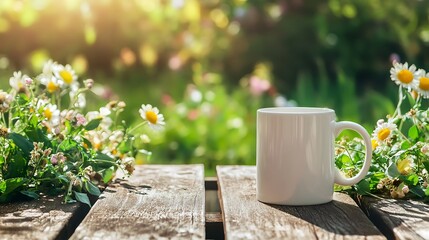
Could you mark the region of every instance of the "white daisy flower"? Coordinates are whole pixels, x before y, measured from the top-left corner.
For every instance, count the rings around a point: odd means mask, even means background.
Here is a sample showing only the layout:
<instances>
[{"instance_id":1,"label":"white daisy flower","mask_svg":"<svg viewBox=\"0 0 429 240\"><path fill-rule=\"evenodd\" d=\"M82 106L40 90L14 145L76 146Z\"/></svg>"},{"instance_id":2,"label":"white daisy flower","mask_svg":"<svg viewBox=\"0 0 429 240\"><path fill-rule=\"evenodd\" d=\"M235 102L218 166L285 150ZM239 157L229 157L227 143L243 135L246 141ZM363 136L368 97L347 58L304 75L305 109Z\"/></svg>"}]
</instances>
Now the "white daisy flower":
<instances>
[{"instance_id":1,"label":"white daisy flower","mask_svg":"<svg viewBox=\"0 0 429 240\"><path fill-rule=\"evenodd\" d=\"M23 75L20 71L13 73L13 77L10 78L9 83L12 88L18 92L25 92L26 90L26 81L29 77L27 75Z\"/></svg>"},{"instance_id":2,"label":"white daisy flower","mask_svg":"<svg viewBox=\"0 0 429 240\"><path fill-rule=\"evenodd\" d=\"M417 80L416 67L414 64L409 67L407 62L403 64L396 62L394 62L392 67L390 71L390 76L391 78L396 84L408 89L409 90L414 86Z\"/></svg>"},{"instance_id":3,"label":"white daisy flower","mask_svg":"<svg viewBox=\"0 0 429 240\"><path fill-rule=\"evenodd\" d=\"M41 82L46 81L48 81L45 79L49 79L52 78L54 74L53 74L55 67L56 69L57 63L52 60L50 60L46 62L43 67L42 72L41 74L37 76L37 79L41 81Z\"/></svg>"},{"instance_id":4,"label":"white daisy flower","mask_svg":"<svg viewBox=\"0 0 429 240\"><path fill-rule=\"evenodd\" d=\"M146 121L147 121L150 127L157 130L165 125L164 117L163 114L160 114L158 108L156 107L152 107L152 105L148 104L146 105L142 104L141 109L140 107L139 112L142 118Z\"/></svg>"},{"instance_id":5,"label":"white daisy flower","mask_svg":"<svg viewBox=\"0 0 429 240\"><path fill-rule=\"evenodd\" d=\"M49 60L45 63L43 67L42 74L49 76L52 76L54 71L54 70L58 64L58 63L53 61L53 60L49 59L51 60Z\"/></svg>"},{"instance_id":6,"label":"white daisy flower","mask_svg":"<svg viewBox=\"0 0 429 240\"><path fill-rule=\"evenodd\" d=\"M380 145L386 142L392 137L393 133L393 132L397 130L397 126L395 123L389 122L381 122L374 131L372 137L372 139L375 139L378 143L378 145Z\"/></svg>"},{"instance_id":7,"label":"white daisy flower","mask_svg":"<svg viewBox=\"0 0 429 240\"><path fill-rule=\"evenodd\" d=\"M48 121L54 127L59 125L60 121L60 112L57 108L57 105L49 103L43 107L43 115Z\"/></svg>"},{"instance_id":8,"label":"white daisy flower","mask_svg":"<svg viewBox=\"0 0 429 240\"><path fill-rule=\"evenodd\" d=\"M70 65L66 64L68 65L64 66L60 64L58 64L54 69L54 74L61 82L62 83L68 86L76 86L77 82L77 76L75 72Z\"/></svg>"},{"instance_id":9,"label":"white daisy flower","mask_svg":"<svg viewBox=\"0 0 429 240\"><path fill-rule=\"evenodd\" d=\"M425 70L421 69L420 68L417 72L417 81L414 89L424 98L429 98L429 71L427 74Z\"/></svg>"},{"instance_id":10,"label":"white daisy flower","mask_svg":"<svg viewBox=\"0 0 429 240\"><path fill-rule=\"evenodd\" d=\"M49 93L53 93L59 90L60 90L60 83L57 78L53 77L55 76L52 76L48 77L44 77L40 79L40 83L46 86L46 89Z\"/></svg>"}]
</instances>

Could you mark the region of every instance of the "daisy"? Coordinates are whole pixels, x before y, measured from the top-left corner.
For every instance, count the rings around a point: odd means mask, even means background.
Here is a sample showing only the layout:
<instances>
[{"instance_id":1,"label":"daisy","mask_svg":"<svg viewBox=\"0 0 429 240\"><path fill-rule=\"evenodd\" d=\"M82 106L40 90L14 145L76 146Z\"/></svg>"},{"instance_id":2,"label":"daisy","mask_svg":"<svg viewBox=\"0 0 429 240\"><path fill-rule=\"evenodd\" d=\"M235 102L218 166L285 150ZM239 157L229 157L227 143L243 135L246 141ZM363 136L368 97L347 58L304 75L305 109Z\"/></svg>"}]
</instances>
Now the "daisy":
<instances>
[{"instance_id":1,"label":"daisy","mask_svg":"<svg viewBox=\"0 0 429 240\"><path fill-rule=\"evenodd\" d=\"M56 69L57 63L52 60L50 60L43 65L43 69L41 74L37 76L37 79L42 82L45 82L49 80L46 80L52 78L54 74L53 74L55 67Z\"/></svg>"},{"instance_id":2,"label":"daisy","mask_svg":"<svg viewBox=\"0 0 429 240\"><path fill-rule=\"evenodd\" d=\"M149 104L145 105L143 103L139 111L139 112L142 118L148 123L150 127L154 129L158 129L164 126L165 125L164 118L163 114L160 114L158 108L156 107L151 107L153 106Z\"/></svg>"},{"instance_id":3,"label":"daisy","mask_svg":"<svg viewBox=\"0 0 429 240\"><path fill-rule=\"evenodd\" d=\"M378 146L379 145L377 139L371 139L372 150L374 151Z\"/></svg>"},{"instance_id":4,"label":"daisy","mask_svg":"<svg viewBox=\"0 0 429 240\"><path fill-rule=\"evenodd\" d=\"M25 92L26 90L26 82L29 77L27 75L23 75L20 71L13 73L13 77L10 78L9 82L11 87L17 91L18 92Z\"/></svg>"},{"instance_id":5,"label":"daisy","mask_svg":"<svg viewBox=\"0 0 429 240\"><path fill-rule=\"evenodd\" d=\"M53 126L58 126L60 122L60 112L55 104L51 104L49 103L43 107L43 115L48 122Z\"/></svg>"},{"instance_id":6,"label":"daisy","mask_svg":"<svg viewBox=\"0 0 429 240\"><path fill-rule=\"evenodd\" d=\"M40 79L41 84L45 85L46 87L46 89L49 93L53 93L58 91L59 89L60 91L60 83L57 78L53 77L55 76L52 76L48 77L44 77Z\"/></svg>"},{"instance_id":7,"label":"daisy","mask_svg":"<svg viewBox=\"0 0 429 240\"><path fill-rule=\"evenodd\" d=\"M415 65L411 65L409 68L407 62L403 64L396 62L394 62L392 67L390 71L390 76L391 78L396 84L408 89L409 90L414 86L417 80L416 67Z\"/></svg>"},{"instance_id":8,"label":"daisy","mask_svg":"<svg viewBox=\"0 0 429 240\"><path fill-rule=\"evenodd\" d=\"M421 69L420 68L417 72L417 81L415 86L415 90L424 98L429 98L429 71L427 74L425 70Z\"/></svg>"},{"instance_id":9,"label":"daisy","mask_svg":"<svg viewBox=\"0 0 429 240\"><path fill-rule=\"evenodd\" d=\"M378 124L377 128L374 131L372 137L372 139L374 139L379 143L376 145L380 145L386 142L392 137L393 133L393 132L397 130L397 125L391 122L383 122L379 124Z\"/></svg>"},{"instance_id":10,"label":"daisy","mask_svg":"<svg viewBox=\"0 0 429 240\"><path fill-rule=\"evenodd\" d=\"M63 83L68 86L74 86L78 83L77 80L77 76L75 72L70 65L66 64L68 65L64 66L59 64L54 68L54 75Z\"/></svg>"}]
</instances>

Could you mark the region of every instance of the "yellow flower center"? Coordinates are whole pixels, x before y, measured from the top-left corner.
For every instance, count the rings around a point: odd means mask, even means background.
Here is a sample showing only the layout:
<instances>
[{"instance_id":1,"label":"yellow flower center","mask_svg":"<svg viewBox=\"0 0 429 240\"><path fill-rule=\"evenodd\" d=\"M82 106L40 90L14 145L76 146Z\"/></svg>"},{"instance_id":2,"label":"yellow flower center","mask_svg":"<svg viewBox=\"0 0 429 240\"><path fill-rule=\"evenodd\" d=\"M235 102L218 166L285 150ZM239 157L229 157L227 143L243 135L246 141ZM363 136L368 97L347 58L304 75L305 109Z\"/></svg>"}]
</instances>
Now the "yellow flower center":
<instances>
[{"instance_id":1,"label":"yellow flower center","mask_svg":"<svg viewBox=\"0 0 429 240\"><path fill-rule=\"evenodd\" d=\"M429 89L429 78L427 77L421 77L420 79L419 88L425 91L428 91Z\"/></svg>"},{"instance_id":2,"label":"yellow flower center","mask_svg":"<svg viewBox=\"0 0 429 240\"><path fill-rule=\"evenodd\" d=\"M389 130L391 129L385 128L383 129L382 129L378 132L378 136L377 134L379 140L383 141L384 140L389 136L391 131Z\"/></svg>"},{"instance_id":3,"label":"yellow flower center","mask_svg":"<svg viewBox=\"0 0 429 240\"><path fill-rule=\"evenodd\" d=\"M58 90L58 84L57 86L54 82L50 81L47 85L47 88L48 92L52 93Z\"/></svg>"},{"instance_id":4,"label":"yellow flower center","mask_svg":"<svg viewBox=\"0 0 429 240\"><path fill-rule=\"evenodd\" d=\"M157 114L152 111L146 111L146 118L150 123L154 124L158 123L157 122L158 117Z\"/></svg>"},{"instance_id":5,"label":"yellow flower center","mask_svg":"<svg viewBox=\"0 0 429 240\"><path fill-rule=\"evenodd\" d=\"M73 82L73 78L72 74L68 71L64 70L61 70L59 74L64 81L65 83L70 84Z\"/></svg>"},{"instance_id":6,"label":"yellow flower center","mask_svg":"<svg viewBox=\"0 0 429 240\"><path fill-rule=\"evenodd\" d=\"M412 72L406 69L404 69L400 71L397 75L398 79L403 83L407 84L411 82L412 82L413 78L413 76Z\"/></svg>"},{"instance_id":7,"label":"yellow flower center","mask_svg":"<svg viewBox=\"0 0 429 240\"><path fill-rule=\"evenodd\" d=\"M51 110L49 108L45 108L43 114L44 112L44 116L49 120L51 119L53 114Z\"/></svg>"},{"instance_id":8,"label":"yellow flower center","mask_svg":"<svg viewBox=\"0 0 429 240\"><path fill-rule=\"evenodd\" d=\"M372 145L372 150L375 150L376 149L378 145L378 141L376 139L372 139L371 141Z\"/></svg>"}]
</instances>

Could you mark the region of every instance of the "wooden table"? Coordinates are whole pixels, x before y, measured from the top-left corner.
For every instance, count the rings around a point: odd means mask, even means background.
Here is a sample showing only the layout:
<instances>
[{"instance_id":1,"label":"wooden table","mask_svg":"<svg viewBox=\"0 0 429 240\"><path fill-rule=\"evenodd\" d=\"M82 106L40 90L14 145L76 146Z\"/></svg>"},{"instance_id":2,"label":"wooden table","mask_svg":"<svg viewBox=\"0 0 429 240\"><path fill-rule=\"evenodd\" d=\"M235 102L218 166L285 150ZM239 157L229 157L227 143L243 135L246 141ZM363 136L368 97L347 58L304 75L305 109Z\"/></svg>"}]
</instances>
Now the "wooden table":
<instances>
[{"instance_id":1,"label":"wooden table","mask_svg":"<svg viewBox=\"0 0 429 240\"><path fill-rule=\"evenodd\" d=\"M114 181L102 194L91 209L82 204L61 204L61 198L44 198L34 201L0 205L0 239L224 239L387 239L429 239L429 205L409 200L376 199L367 197L358 199L358 205L350 196L340 193L335 193L333 202L316 206L291 207L266 204L256 201L256 166L217 166L217 179L205 179L203 165L145 165L137 167L134 175L128 179Z\"/></svg>"}]
</instances>

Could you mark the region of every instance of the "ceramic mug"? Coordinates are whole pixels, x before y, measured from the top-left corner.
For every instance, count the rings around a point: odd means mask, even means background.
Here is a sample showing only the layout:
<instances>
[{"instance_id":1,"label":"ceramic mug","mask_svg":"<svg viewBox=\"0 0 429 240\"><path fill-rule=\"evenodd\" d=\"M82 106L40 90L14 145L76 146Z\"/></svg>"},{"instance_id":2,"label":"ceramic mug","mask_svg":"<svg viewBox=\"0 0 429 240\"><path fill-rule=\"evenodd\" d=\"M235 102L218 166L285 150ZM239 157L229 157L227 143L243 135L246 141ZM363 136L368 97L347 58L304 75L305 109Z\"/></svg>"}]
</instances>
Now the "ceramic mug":
<instances>
[{"instance_id":1,"label":"ceramic mug","mask_svg":"<svg viewBox=\"0 0 429 240\"><path fill-rule=\"evenodd\" d=\"M342 185L351 185L355 184L365 177L370 167L372 152L371 140L367 131L359 124L347 121L336 122L335 110L324 108L288 107L275 107L273 108L265 108L257 110L257 179L257 199L261 202L284 205L312 205L330 202L333 198L334 183ZM335 167L334 142L337 135L344 129L350 129L359 133L363 138L366 148L365 160L363 166L357 175L351 178L347 178Z\"/></svg>"}]
</instances>

